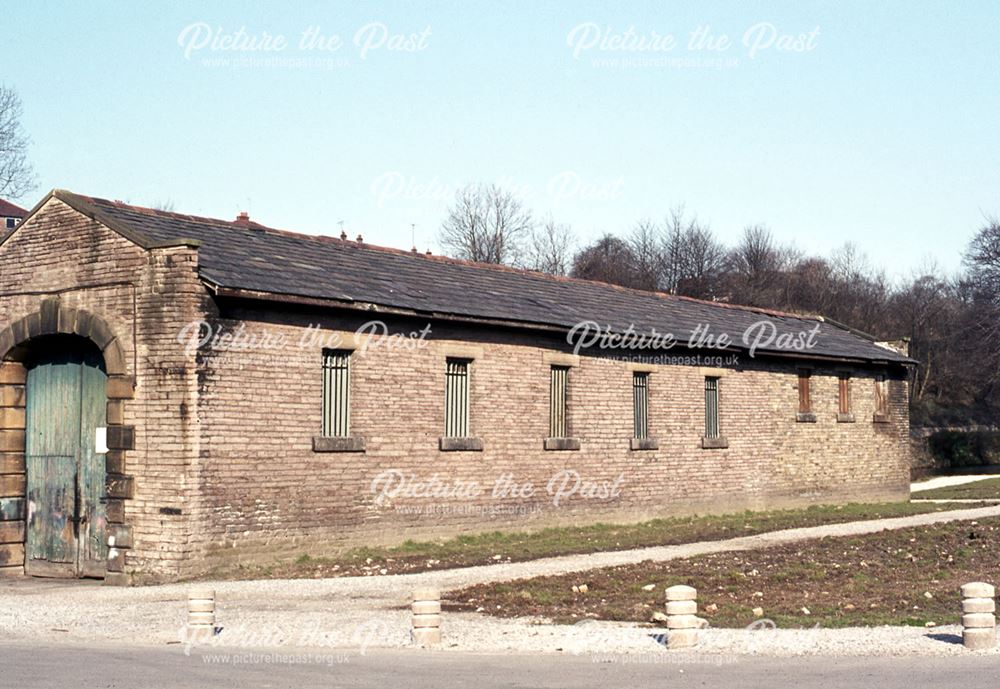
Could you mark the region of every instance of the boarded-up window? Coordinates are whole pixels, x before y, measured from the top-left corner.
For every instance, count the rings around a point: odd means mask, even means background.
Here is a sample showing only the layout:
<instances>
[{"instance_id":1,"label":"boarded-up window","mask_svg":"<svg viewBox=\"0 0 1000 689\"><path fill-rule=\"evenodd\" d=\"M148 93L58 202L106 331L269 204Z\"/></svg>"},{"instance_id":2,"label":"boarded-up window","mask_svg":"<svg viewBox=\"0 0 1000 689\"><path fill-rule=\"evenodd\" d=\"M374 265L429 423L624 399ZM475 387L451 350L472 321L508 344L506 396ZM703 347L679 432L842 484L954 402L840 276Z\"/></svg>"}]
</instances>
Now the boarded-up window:
<instances>
[{"instance_id":1,"label":"boarded-up window","mask_svg":"<svg viewBox=\"0 0 1000 689\"><path fill-rule=\"evenodd\" d=\"M810 392L811 372L807 370L800 370L798 374L798 410L800 414L807 414L811 413L811 396Z\"/></svg>"},{"instance_id":2,"label":"boarded-up window","mask_svg":"<svg viewBox=\"0 0 1000 689\"><path fill-rule=\"evenodd\" d=\"M705 437L712 439L720 438L719 405L719 382L721 380L717 377L705 377Z\"/></svg>"},{"instance_id":3,"label":"boarded-up window","mask_svg":"<svg viewBox=\"0 0 1000 689\"><path fill-rule=\"evenodd\" d=\"M445 422L445 437L452 438L464 438L469 437L469 386L470 360L464 359L446 359Z\"/></svg>"},{"instance_id":4,"label":"boarded-up window","mask_svg":"<svg viewBox=\"0 0 1000 689\"><path fill-rule=\"evenodd\" d=\"M323 350L322 428L322 435L328 437L348 437L350 432L349 418L350 400L350 351Z\"/></svg>"},{"instance_id":5,"label":"boarded-up window","mask_svg":"<svg viewBox=\"0 0 1000 689\"><path fill-rule=\"evenodd\" d=\"M633 372L633 379L634 426L634 437L637 439L648 439L648 412L649 390L649 372Z\"/></svg>"},{"instance_id":6,"label":"boarded-up window","mask_svg":"<svg viewBox=\"0 0 1000 689\"><path fill-rule=\"evenodd\" d=\"M839 413L845 415L851 413L850 378L850 373L841 373L838 378L839 386Z\"/></svg>"},{"instance_id":7,"label":"boarded-up window","mask_svg":"<svg viewBox=\"0 0 1000 689\"><path fill-rule=\"evenodd\" d=\"M567 408L568 402L568 380L569 368L564 366L552 366L550 374L550 414L549 437L556 438L568 438Z\"/></svg>"},{"instance_id":8,"label":"boarded-up window","mask_svg":"<svg viewBox=\"0 0 1000 689\"><path fill-rule=\"evenodd\" d=\"M888 416L889 411L888 394L888 384L884 375L878 374L875 380L875 416L884 417Z\"/></svg>"}]
</instances>

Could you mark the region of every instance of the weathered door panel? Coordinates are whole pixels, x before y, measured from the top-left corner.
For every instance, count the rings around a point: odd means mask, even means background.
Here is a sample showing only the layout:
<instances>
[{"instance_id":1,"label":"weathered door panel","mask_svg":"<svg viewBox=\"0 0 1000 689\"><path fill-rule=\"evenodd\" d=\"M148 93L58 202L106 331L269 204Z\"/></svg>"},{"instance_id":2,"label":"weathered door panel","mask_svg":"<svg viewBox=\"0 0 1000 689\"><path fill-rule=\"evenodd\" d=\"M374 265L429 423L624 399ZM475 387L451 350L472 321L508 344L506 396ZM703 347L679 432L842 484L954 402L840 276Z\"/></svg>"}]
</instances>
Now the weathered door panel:
<instances>
[{"instance_id":1,"label":"weathered door panel","mask_svg":"<svg viewBox=\"0 0 1000 689\"><path fill-rule=\"evenodd\" d=\"M72 456L50 456L27 454L27 474L38 478L29 482L27 493L28 507L28 519L26 543L26 573L35 576L75 576L77 568L77 553L74 518L76 458Z\"/></svg>"},{"instance_id":2,"label":"weathered door panel","mask_svg":"<svg viewBox=\"0 0 1000 689\"><path fill-rule=\"evenodd\" d=\"M28 519L25 566L27 574L38 576L103 576L106 551L104 544L105 522L103 501L105 476L103 456L95 454L96 427L104 425L106 402L106 377L99 354L84 355L63 344L46 347L29 366L26 390L26 452Z\"/></svg>"},{"instance_id":3,"label":"weathered door panel","mask_svg":"<svg viewBox=\"0 0 1000 689\"><path fill-rule=\"evenodd\" d=\"M106 375L101 368L102 362L99 358L84 360L81 372L80 463L78 474L79 488L79 552L80 574L84 576L104 576L106 572L107 548L105 497L106 485L105 455L96 453L96 429L105 426L107 402L106 393Z\"/></svg>"}]
</instances>

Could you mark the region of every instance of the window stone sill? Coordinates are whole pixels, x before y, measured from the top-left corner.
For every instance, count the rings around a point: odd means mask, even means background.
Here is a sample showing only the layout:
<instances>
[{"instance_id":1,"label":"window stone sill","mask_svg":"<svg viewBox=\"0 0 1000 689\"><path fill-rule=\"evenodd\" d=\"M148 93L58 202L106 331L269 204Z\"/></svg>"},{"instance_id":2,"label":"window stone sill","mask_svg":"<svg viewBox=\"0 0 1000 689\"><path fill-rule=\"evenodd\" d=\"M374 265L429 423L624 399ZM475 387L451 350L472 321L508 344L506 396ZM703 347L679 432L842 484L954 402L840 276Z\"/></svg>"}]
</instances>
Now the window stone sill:
<instances>
[{"instance_id":1,"label":"window stone sill","mask_svg":"<svg viewBox=\"0 0 1000 689\"><path fill-rule=\"evenodd\" d=\"M635 451L658 450L659 446L658 439L654 438L645 438L641 439L633 438L630 441L630 450Z\"/></svg>"},{"instance_id":2,"label":"window stone sill","mask_svg":"<svg viewBox=\"0 0 1000 689\"><path fill-rule=\"evenodd\" d=\"M548 451L575 451L580 450L581 443L579 438L546 438L544 441L544 449Z\"/></svg>"},{"instance_id":3,"label":"window stone sill","mask_svg":"<svg viewBox=\"0 0 1000 689\"><path fill-rule=\"evenodd\" d=\"M796 421L799 423L816 423L817 421L816 415L810 412L804 413L801 412L796 414Z\"/></svg>"},{"instance_id":4,"label":"window stone sill","mask_svg":"<svg viewBox=\"0 0 1000 689\"><path fill-rule=\"evenodd\" d=\"M360 436L338 437L314 436L312 440L313 453L358 452L366 452L366 439Z\"/></svg>"},{"instance_id":5,"label":"window stone sill","mask_svg":"<svg viewBox=\"0 0 1000 689\"><path fill-rule=\"evenodd\" d=\"M439 438L439 449L442 451L467 451L482 452L484 446L481 438L471 437L458 438L444 437Z\"/></svg>"},{"instance_id":6,"label":"window stone sill","mask_svg":"<svg viewBox=\"0 0 1000 689\"><path fill-rule=\"evenodd\" d=\"M856 421L855 415L852 413L837 413L837 423L855 423Z\"/></svg>"},{"instance_id":7,"label":"window stone sill","mask_svg":"<svg viewBox=\"0 0 1000 689\"><path fill-rule=\"evenodd\" d=\"M728 439L724 437L713 438L703 437L702 440L702 449L724 449L729 447Z\"/></svg>"},{"instance_id":8,"label":"window stone sill","mask_svg":"<svg viewBox=\"0 0 1000 689\"><path fill-rule=\"evenodd\" d=\"M873 423L882 424L888 424L890 421L889 415L873 414Z\"/></svg>"}]
</instances>

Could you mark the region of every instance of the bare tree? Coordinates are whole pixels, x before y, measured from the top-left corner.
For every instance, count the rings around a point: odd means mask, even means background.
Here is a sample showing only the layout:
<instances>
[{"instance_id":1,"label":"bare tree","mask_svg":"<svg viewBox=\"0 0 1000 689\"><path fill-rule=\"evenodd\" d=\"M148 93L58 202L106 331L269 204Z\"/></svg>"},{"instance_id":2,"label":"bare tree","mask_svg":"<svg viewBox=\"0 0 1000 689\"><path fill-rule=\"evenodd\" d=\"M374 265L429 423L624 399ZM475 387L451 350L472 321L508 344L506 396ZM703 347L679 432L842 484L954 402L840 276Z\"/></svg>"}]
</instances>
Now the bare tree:
<instances>
[{"instance_id":1,"label":"bare tree","mask_svg":"<svg viewBox=\"0 0 1000 689\"><path fill-rule=\"evenodd\" d=\"M660 239L661 243L660 252L662 260L661 279L661 285L664 290L675 294L684 273L685 231L692 224L685 220L684 206L676 206L671 210L666 219Z\"/></svg>"},{"instance_id":2,"label":"bare tree","mask_svg":"<svg viewBox=\"0 0 1000 689\"><path fill-rule=\"evenodd\" d=\"M966 275L957 287L965 305L954 342L962 363L958 377L967 381L965 388L971 393L968 399L974 410L987 409L991 411L993 424L1000 418L1000 348L997 344L1000 340L1000 219L988 217L985 224L972 239L964 255Z\"/></svg>"},{"instance_id":3,"label":"bare tree","mask_svg":"<svg viewBox=\"0 0 1000 689\"><path fill-rule=\"evenodd\" d=\"M687 218L683 206L677 206L668 214L661 237L660 253L662 262L660 288L674 294L702 298L715 298L721 281L725 274L727 257L725 247L717 241L709 228L698 221L696 217Z\"/></svg>"},{"instance_id":4,"label":"bare tree","mask_svg":"<svg viewBox=\"0 0 1000 689\"><path fill-rule=\"evenodd\" d=\"M970 243L964 255L964 263L968 272L969 287L977 299L983 299L1000 306L1000 219L988 217L985 226L980 229Z\"/></svg>"},{"instance_id":5,"label":"bare tree","mask_svg":"<svg viewBox=\"0 0 1000 689\"><path fill-rule=\"evenodd\" d=\"M908 285L901 286L889 299L889 311L892 315L891 321L894 332L910 338L910 356L918 360L920 365L914 376L910 393L912 402L919 406L926 397L932 397L935 403L940 403L944 398L947 387L959 378L954 366L956 362L951 337L958 330L956 315L959 311L952 284L940 277L943 272L938 265L931 263L914 273Z\"/></svg>"},{"instance_id":6,"label":"bare tree","mask_svg":"<svg viewBox=\"0 0 1000 689\"><path fill-rule=\"evenodd\" d=\"M481 262L512 265L518 262L523 250L523 245L533 227L532 215L513 194L495 185L470 185L458 191L440 232L440 242L446 251L455 257Z\"/></svg>"},{"instance_id":7,"label":"bare tree","mask_svg":"<svg viewBox=\"0 0 1000 689\"><path fill-rule=\"evenodd\" d=\"M725 247L718 241L707 227L692 222L684 231L681 237L682 248L680 254L680 271L673 292L680 295L713 300L717 295L725 270L727 257Z\"/></svg>"},{"instance_id":8,"label":"bare tree","mask_svg":"<svg viewBox=\"0 0 1000 689\"><path fill-rule=\"evenodd\" d=\"M19 97L13 89L0 85L0 195L16 199L21 197L35 189L37 185L35 174L27 156L30 140L21 126L22 105Z\"/></svg>"},{"instance_id":9,"label":"bare tree","mask_svg":"<svg viewBox=\"0 0 1000 689\"><path fill-rule=\"evenodd\" d=\"M888 322L886 310L892 290L884 269L874 267L856 245L848 243L833 253L830 261L833 296L832 303L825 315L869 333L890 336L894 335L883 331Z\"/></svg>"},{"instance_id":10,"label":"bare tree","mask_svg":"<svg viewBox=\"0 0 1000 689\"><path fill-rule=\"evenodd\" d=\"M783 304L775 304L774 307L833 317L834 306L837 296L836 282L830 262L822 258L810 256L797 261L788 272Z\"/></svg>"},{"instance_id":11,"label":"bare tree","mask_svg":"<svg viewBox=\"0 0 1000 689\"><path fill-rule=\"evenodd\" d=\"M659 289L661 283L663 267L663 257L658 237L659 229L651 220L643 220L637 224L628 238L628 243L632 253L633 269L634 273L631 279L631 286L652 291Z\"/></svg>"},{"instance_id":12,"label":"bare tree","mask_svg":"<svg viewBox=\"0 0 1000 689\"><path fill-rule=\"evenodd\" d=\"M762 225L753 225L745 227L740 241L732 251L730 257L736 300L755 306L770 306L779 300L775 292L779 285L780 273L786 266L785 256L774 240L769 228Z\"/></svg>"},{"instance_id":13,"label":"bare tree","mask_svg":"<svg viewBox=\"0 0 1000 689\"><path fill-rule=\"evenodd\" d=\"M630 287L641 288L636 279L635 258L633 251L627 242L610 234L606 234L593 244L583 249L574 257L571 275L574 277L593 280Z\"/></svg>"},{"instance_id":14,"label":"bare tree","mask_svg":"<svg viewBox=\"0 0 1000 689\"><path fill-rule=\"evenodd\" d=\"M575 240L569 225L558 224L550 217L542 226L532 230L526 252L525 267L535 270L555 275L566 275L570 270Z\"/></svg>"}]
</instances>

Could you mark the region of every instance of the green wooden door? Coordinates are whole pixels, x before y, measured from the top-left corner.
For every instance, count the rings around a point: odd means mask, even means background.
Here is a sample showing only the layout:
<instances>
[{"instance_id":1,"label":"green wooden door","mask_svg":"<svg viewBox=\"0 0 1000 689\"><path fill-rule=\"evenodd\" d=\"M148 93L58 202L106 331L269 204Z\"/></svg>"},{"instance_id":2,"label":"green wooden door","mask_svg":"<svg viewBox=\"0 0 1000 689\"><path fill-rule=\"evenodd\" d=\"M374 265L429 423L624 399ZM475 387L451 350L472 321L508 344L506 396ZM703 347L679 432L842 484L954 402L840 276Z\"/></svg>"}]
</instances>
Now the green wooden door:
<instances>
[{"instance_id":1,"label":"green wooden door","mask_svg":"<svg viewBox=\"0 0 1000 689\"><path fill-rule=\"evenodd\" d=\"M97 429L106 425L106 378L100 353L77 349L74 342L61 339L42 345L29 365L26 392L26 451L28 518L26 541L26 573L37 576L104 576L106 565L106 518L104 506L105 475L104 456L95 451Z\"/></svg>"}]
</instances>

